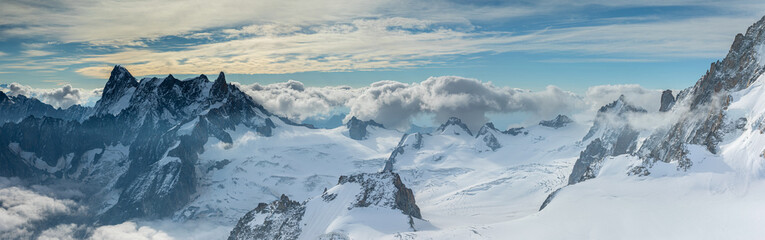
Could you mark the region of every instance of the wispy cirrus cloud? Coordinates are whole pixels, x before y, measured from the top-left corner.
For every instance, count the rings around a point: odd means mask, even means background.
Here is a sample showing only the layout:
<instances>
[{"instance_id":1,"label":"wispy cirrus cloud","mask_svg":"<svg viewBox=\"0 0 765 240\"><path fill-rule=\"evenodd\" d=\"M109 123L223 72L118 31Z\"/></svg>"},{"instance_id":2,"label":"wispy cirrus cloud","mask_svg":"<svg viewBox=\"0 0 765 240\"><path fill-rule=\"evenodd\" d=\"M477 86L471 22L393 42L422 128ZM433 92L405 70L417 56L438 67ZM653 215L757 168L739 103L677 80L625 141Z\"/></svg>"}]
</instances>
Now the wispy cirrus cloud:
<instances>
[{"instance_id":1,"label":"wispy cirrus cloud","mask_svg":"<svg viewBox=\"0 0 765 240\"><path fill-rule=\"evenodd\" d=\"M22 53L24 56L31 57L39 57L52 55L56 54L55 52L40 50L26 50L22 51Z\"/></svg>"},{"instance_id":2,"label":"wispy cirrus cloud","mask_svg":"<svg viewBox=\"0 0 765 240\"><path fill-rule=\"evenodd\" d=\"M87 76L104 78L113 64L123 64L128 66L138 75L173 73L191 73L225 71L231 73L251 74L256 73L274 74L319 71L342 71L411 68L448 62L451 57L482 53L527 52L565 52L599 56L631 56L630 58L618 57L598 57L584 58L585 61L615 61L624 62L657 61L668 58L689 57L699 57L710 58L724 54L736 32L743 31L752 20L748 18L707 18L678 20L669 22L656 22L547 29L522 33L466 30L460 27L440 26L432 21L404 18L355 20L351 23L307 26L265 25L253 25L237 29L229 29L222 31L235 39L192 46L175 50L162 51L143 48L127 48L115 53L88 56L78 60L85 63L107 63L102 65L81 68L76 71ZM556 59L551 61L582 61L582 59Z\"/></svg>"},{"instance_id":3,"label":"wispy cirrus cloud","mask_svg":"<svg viewBox=\"0 0 765 240\"><path fill-rule=\"evenodd\" d=\"M762 13L765 4L748 1L730 1L723 3L711 1L612 1L594 0L570 2L551 0L529 2L499 1L477 2L442 0L423 1L369 0L348 2L336 0L317 2L308 0L290 1L246 1L226 0L215 2L154 1L142 0L126 1L106 0L61 1L35 2L9 0L0 11L0 40L15 38L42 41L22 44L29 49L19 53L20 60L0 64L0 69L18 69L35 70L59 65L58 71L71 70L86 76L103 78L112 64L128 65L138 75L213 72L223 70L230 73L265 74L406 69L448 63L465 56L514 52L570 54L562 57L556 56L542 62L646 62L682 58L714 58L722 56L736 33L741 32ZM54 58L54 52L31 47L43 47L43 43L78 44L77 54ZM687 9L693 13L679 16L644 10L653 9ZM608 10L638 9L634 16L611 16ZM603 13L589 17L588 12Z\"/></svg>"}]
</instances>

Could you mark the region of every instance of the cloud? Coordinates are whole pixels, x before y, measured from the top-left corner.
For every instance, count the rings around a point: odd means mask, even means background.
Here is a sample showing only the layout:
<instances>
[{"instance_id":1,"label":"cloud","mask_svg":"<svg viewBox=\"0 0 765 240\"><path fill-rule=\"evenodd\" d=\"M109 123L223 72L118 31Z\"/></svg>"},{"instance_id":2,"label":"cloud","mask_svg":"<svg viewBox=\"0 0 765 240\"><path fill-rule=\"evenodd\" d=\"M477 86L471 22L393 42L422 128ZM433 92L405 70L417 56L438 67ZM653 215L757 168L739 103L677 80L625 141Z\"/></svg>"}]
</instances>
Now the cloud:
<instances>
[{"instance_id":1,"label":"cloud","mask_svg":"<svg viewBox=\"0 0 765 240\"><path fill-rule=\"evenodd\" d=\"M620 95L625 95L625 100L630 104L641 107L650 112L658 112L660 105L660 100L663 90L655 89L647 89L635 84L627 84L623 85L601 85L588 88L585 94L585 98L592 107L597 108L612 102L619 98ZM677 95L677 90L672 93Z\"/></svg>"},{"instance_id":2,"label":"cloud","mask_svg":"<svg viewBox=\"0 0 765 240\"><path fill-rule=\"evenodd\" d=\"M229 235L232 228L231 223L217 223L213 221L203 220L190 220L182 222L177 222L170 220L154 220L152 221L147 221L137 222L138 226L149 226L159 232L163 232L174 239L193 240L203 240L223 238Z\"/></svg>"},{"instance_id":3,"label":"cloud","mask_svg":"<svg viewBox=\"0 0 765 240\"><path fill-rule=\"evenodd\" d=\"M76 190L83 185L78 185L64 181L58 181L52 185L42 185L34 184L18 178L12 178L0 177L0 239L11 239L64 240L75 239L108 240L134 239L141 240L192 239L214 239L226 236L231 229L231 225L225 224L211 223L207 221L194 221L176 222L169 220L161 220L141 222L128 221L115 225L93 225L88 219L94 218L89 211L75 201L85 199L85 195Z\"/></svg>"},{"instance_id":4,"label":"cloud","mask_svg":"<svg viewBox=\"0 0 765 240\"><path fill-rule=\"evenodd\" d=\"M346 118L355 116L365 120L372 119L394 129L406 130L414 119L431 118L434 125L440 124L452 116L461 118L471 129L479 127L486 122L491 120L488 116L518 113L529 123L551 118L558 114L568 114L581 121L588 121L593 118L598 108L616 100L621 94L625 95L628 102L654 112L658 111L662 89L645 89L638 85L601 85L588 88L584 95L579 95L555 86L549 86L539 91L496 86L490 82L483 82L479 80L454 76L430 77L422 82L412 83L404 83L387 80L373 83L366 87L354 88L345 86L308 87L299 81L291 80L285 82L263 85L257 83L245 85L234 82L238 87L271 112L298 122L311 118L324 118L338 112L350 111ZM23 95L35 97L55 107L66 107L76 104L92 104L101 96L101 89L89 90L74 88L68 84L56 89L39 89L16 83L0 85L0 90L12 95Z\"/></svg>"},{"instance_id":5,"label":"cloud","mask_svg":"<svg viewBox=\"0 0 765 240\"><path fill-rule=\"evenodd\" d=\"M495 86L491 83L474 79L452 76L430 77L424 81L410 84L386 80L373 83L366 87L354 88L344 86L324 87L307 87L298 81L290 80L286 82L264 85L257 84L243 85L236 83L245 92L271 112L299 122L311 117L325 117L339 109L348 109L350 112L344 121L353 116L366 120L372 119L390 128L406 130L415 119L432 118L432 124L437 125L442 123L452 116L460 118L472 129L478 128L496 114L519 114L526 117L526 123L552 118L558 114L568 114L581 121L588 121L592 119L599 108L618 99L620 95L625 95L628 102L654 112L658 111L662 89L645 89L638 85L603 85L590 87L582 96L551 85L540 91Z\"/></svg>"},{"instance_id":6,"label":"cloud","mask_svg":"<svg viewBox=\"0 0 765 240\"><path fill-rule=\"evenodd\" d=\"M735 33L742 32L765 8L765 4L748 1L728 1L721 3L710 1L610 1L598 0L567 2L548 0L528 2L500 1L464 1L436 0L428 1L366 0L349 2L336 0L318 2L308 0L286 1L271 0L242 2L235 0L187 3L182 1L114 0L53 1L37 2L5 0L0 12L0 39L17 38L59 43L82 43L86 45L113 46L117 48L84 48L86 53L42 61L9 62L2 67L35 70L77 65L76 72L93 77L105 77L112 64L129 65L136 75L175 74L194 74L224 70L230 73L289 73L315 71L346 71L412 68L450 62L452 57L481 53L532 52L566 52L584 56L577 59L556 58L542 61L565 62L577 61L616 62L665 60L669 58L700 57L707 58L723 56ZM639 16L626 19L601 18L596 15L581 13L592 10L592 6L600 6L608 10L620 10L643 7L682 6L722 10L693 16ZM495 26L517 26L539 17L550 18L550 23L540 26L504 28ZM20 56L45 56L55 53L36 49L23 50ZM172 40L177 37L206 40L193 41L188 45ZM28 42L25 47L44 46L36 42Z\"/></svg>"},{"instance_id":7,"label":"cloud","mask_svg":"<svg viewBox=\"0 0 765 240\"><path fill-rule=\"evenodd\" d=\"M39 193L21 186L21 181L16 178L0 178L0 238L7 239L17 239L30 238L39 227L36 223L41 222L48 218L56 216L75 214L83 210L73 201L66 199L59 199Z\"/></svg>"},{"instance_id":8,"label":"cloud","mask_svg":"<svg viewBox=\"0 0 765 240\"><path fill-rule=\"evenodd\" d=\"M101 89L87 90L79 88L75 88L68 84L64 85L60 88L50 89L35 88L17 83L11 83L4 85L0 85L0 90L11 96L22 95L39 99L39 100L57 108L67 108L75 104L88 105L94 103L101 95Z\"/></svg>"},{"instance_id":9,"label":"cloud","mask_svg":"<svg viewBox=\"0 0 765 240\"><path fill-rule=\"evenodd\" d=\"M8 55L8 54L4 52L0 52L0 57Z\"/></svg>"},{"instance_id":10,"label":"cloud","mask_svg":"<svg viewBox=\"0 0 765 240\"><path fill-rule=\"evenodd\" d=\"M544 90L535 92L527 90L495 86L489 82L485 83L475 79L450 76L443 77L432 77L420 83L407 84L393 81L385 81L374 83L359 96L350 103L350 113L347 117L356 116L362 119L373 119L389 127L400 129L408 128L413 118L421 114L435 114L434 122L438 124L453 116L461 119L472 129L476 129L488 121L486 113L495 113L528 112L535 116L542 118L550 117L560 113L566 113L586 108L585 102L576 94L562 90L554 86L549 86Z\"/></svg>"},{"instance_id":11,"label":"cloud","mask_svg":"<svg viewBox=\"0 0 765 240\"><path fill-rule=\"evenodd\" d=\"M122 1L114 0L98 1L94 0L72 1L57 0L42 2L32 2L17 0L5 1L1 13L0 25L8 26L0 31L0 36L9 37L38 37L65 42L86 42L100 44L118 44L133 43L217 28L276 23L290 25L323 24L333 22L349 22L354 19L360 19L387 16L417 18L423 16L429 16L442 22L461 22L467 18L486 19L501 17L528 15L534 11L519 4L508 5L480 6L473 4L460 4L454 1L439 0L424 2L414 1L374 0L348 1L332 0L319 2L307 0L287 1L272 0L254 1L223 0L214 2L153 1L145 0Z\"/></svg>"},{"instance_id":12,"label":"cloud","mask_svg":"<svg viewBox=\"0 0 765 240\"><path fill-rule=\"evenodd\" d=\"M452 28L439 28L427 31L417 30L423 26L432 26L430 21L412 19L387 18L354 20L350 23L328 24L306 26L294 33L270 35L257 35L218 42L196 45L171 51L162 51L139 48L128 48L115 53L89 56L81 59L81 63L120 64L128 66L135 75L147 75L163 73L189 74L203 72L216 72L222 70L228 73L241 74L264 73L273 74L318 71L342 71L416 67L434 63L437 57L453 55L463 55L491 51L491 45L501 41L508 41L492 33L465 32ZM108 64L79 68L78 73L95 77L104 77L109 68Z\"/></svg>"},{"instance_id":13,"label":"cloud","mask_svg":"<svg viewBox=\"0 0 765 240\"><path fill-rule=\"evenodd\" d=\"M77 239L74 237L75 231L80 227L76 224L61 224L43 231L41 233L36 240L73 240Z\"/></svg>"},{"instance_id":14,"label":"cloud","mask_svg":"<svg viewBox=\"0 0 765 240\"><path fill-rule=\"evenodd\" d=\"M748 26L758 19L751 17L698 17L686 19L612 24L559 28L550 28L527 34L529 38L517 43L500 47L501 51L570 52L592 54L608 54L620 56L616 60L622 61L635 59L644 61L676 57L703 57L707 58L724 56L736 33L744 32ZM625 60L625 56L633 57Z\"/></svg>"},{"instance_id":15,"label":"cloud","mask_svg":"<svg viewBox=\"0 0 765 240\"><path fill-rule=\"evenodd\" d=\"M164 232L156 230L148 226L137 226L137 224L133 222L125 222L117 225L110 225L98 227L94 230L90 239L95 240L120 240L124 239L145 240L168 240L173 239Z\"/></svg>"},{"instance_id":16,"label":"cloud","mask_svg":"<svg viewBox=\"0 0 765 240\"><path fill-rule=\"evenodd\" d=\"M716 58L724 54L735 33L744 31L765 6L747 1L728 1L724 4L705 1L607 1L599 0L568 2L549 0L527 2L433 0L429 1L364 0L351 2L335 0L317 2L308 0L288 1L271 0L243 2L234 0L188 3L173 1L156 2L145 0L70 1L56 0L42 3L17 0L9 0L1 8L0 37L115 47L91 49L84 54L41 61L9 62L3 68L34 69L77 65L75 72L92 77L106 77L112 64L128 65L136 75L177 74L197 74L201 72L256 73L273 74L318 71L345 71L413 68L450 62L452 57L483 53L530 52L562 52L583 55L576 59L556 58L540 61L557 62L616 62L653 61L690 57ZM584 14L595 19L570 19L590 10L593 5L610 9L626 9L642 7L686 6L704 9L726 9L715 15L710 13L690 17L678 16L639 16L627 19L605 19ZM513 26L534 17L550 17L550 23L543 26L500 28L491 26ZM31 49L22 52L21 56L46 56L54 52ZM188 45L172 41L177 37L206 40L193 41ZM44 46L40 43L29 42L23 46Z\"/></svg>"},{"instance_id":17,"label":"cloud","mask_svg":"<svg viewBox=\"0 0 765 240\"><path fill-rule=\"evenodd\" d=\"M257 102L273 113L284 116L296 121L302 121L309 117L321 116L329 113L336 108L346 106L348 101L354 98L359 94L361 90L345 86L311 87L306 87L299 81L290 80L286 82L266 85L261 85L256 83L251 85L240 85L240 88Z\"/></svg>"},{"instance_id":18,"label":"cloud","mask_svg":"<svg viewBox=\"0 0 765 240\"><path fill-rule=\"evenodd\" d=\"M23 53L22 54L28 57L39 57L53 55L57 53L41 50L25 50L21 52Z\"/></svg>"},{"instance_id":19,"label":"cloud","mask_svg":"<svg viewBox=\"0 0 765 240\"><path fill-rule=\"evenodd\" d=\"M723 56L736 32L741 32L753 21L749 17L709 17L664 21L613 24L577 27L550 28L528 32L493 31L478 29L470 23L449 25L431 20L395 17L391 18L359 19L344 23L334 23L307 25L264 24L224 30L222 34L232 38L165 50L147 48L124 48L113 53L91 55L78 59L77 63L94 64L77 70L81 74L94 77L105 77L111 63L127 65L136 75L168 74L191 74L224 70L229 73L254 74L275 74L316 71L345 71L411 68L444 63L450 61L449 57L483 53L527 52L565 52L589 55L582 59L553 59L545 61L561 62L572 61L626 62L633 61L656 61L672 58L699 57L709 58Z\"/></svg>"},{"instance_id":20,"label":"cloud","mask_svg":"<svg viewBox=\"0 0 765 240\"><path fill-rule=\"evenodd\" d=\"M250 35L263 36L276 36L290 34L295 33L303 29L299 26L280 24L264 24L262 25L251 25L243 27L240 29L225 29L221 32L228 34L227 37L231 38Z\"/></svg>"}]
</instances>

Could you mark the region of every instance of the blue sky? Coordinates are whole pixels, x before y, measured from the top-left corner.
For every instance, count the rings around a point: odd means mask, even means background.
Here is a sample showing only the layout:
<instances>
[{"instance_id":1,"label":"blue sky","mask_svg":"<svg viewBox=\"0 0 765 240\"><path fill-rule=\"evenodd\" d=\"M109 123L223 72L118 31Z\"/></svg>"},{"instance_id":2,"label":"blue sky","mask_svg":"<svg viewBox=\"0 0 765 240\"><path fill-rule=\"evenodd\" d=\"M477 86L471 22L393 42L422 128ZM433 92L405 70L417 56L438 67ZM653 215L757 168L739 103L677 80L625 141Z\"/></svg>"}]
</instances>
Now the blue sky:
<instances>
[{"instance_id":1,"label":"blue sky","mask_svg":"<svg viewBox=\"0 0 765 240\"><path fill-rule=\"evenodd\" d=\"M493 82L497 85L537 90L551 84L576 92L582 92L592 85L634 83L649 88L683 88L689 86L703 74L711 62L724 56L734 36L765 14L765 4L759 1L728 1L721 3L710 1L489 1L371 1L337 2L225 1L216 3L167 1L159 3L145 1L49 1L39 2L3 0L0 26L0 83L16 82L38 88L51 88L65 84L87 89L102 87L112 64L126 65L136 76L163 76L170 73L181 77L225 71L231 80L243 83L272 83L295 79L309 86L345 85L360 87L381 80L419 82L430 76L455 75Z\"/></svg>"}]
</instances>

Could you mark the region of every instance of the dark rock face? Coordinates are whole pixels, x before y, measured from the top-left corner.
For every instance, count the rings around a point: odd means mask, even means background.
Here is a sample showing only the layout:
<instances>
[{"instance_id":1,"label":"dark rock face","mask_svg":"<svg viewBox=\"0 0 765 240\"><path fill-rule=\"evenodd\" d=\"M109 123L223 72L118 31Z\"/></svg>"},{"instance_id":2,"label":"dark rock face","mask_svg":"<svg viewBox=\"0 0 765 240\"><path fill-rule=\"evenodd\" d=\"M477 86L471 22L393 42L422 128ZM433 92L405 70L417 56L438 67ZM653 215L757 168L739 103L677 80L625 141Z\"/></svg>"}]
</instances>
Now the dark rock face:
<instances>
[{"instance_id":1,"label":"dark rock face","mask_svg":"<svg viewBox=\"0 0 765 240\"><path fill-rule=\"evenodd\" d=\"M226 83L225 76L222 72L214 82L210 82L205 75L183 81L176 79L171 75L163 79L156 78L144 79L139 83L124 67L115 66L101 98L93 109L76 106L65 110L57 110L39 101L21 96L4 98L0 103L0 111L15 111L23 106L41 106L39 111L27 111L32 116L18 122L10 122L0 126L0 176L63 178L81 181L96 188L105 187L107 182L114 182L110 189L121 193L113 206L101 206L105 212L98 217L101 223L117 223L132 218L155 218L168 216L189 201L196 188L197 170L195 165L204 145L209 137L214 137L226 143L231 143L232 139L226 131L241 126L253 129L265 136L270 136L276 125L271 119L282 119L272 115L235 86ZM123 170L108 173L82 171L81 166L90 166L102 161L117 161L116 159L101 159L101 154L86 158L86 152L105 148L111 146L124 146L126 156L118 162ZM43 161L37 162L23 158L21 152L32 154ZM68 117L75 114L89 118L83 119ZM98 183L87 180L94 179L104 179ZM179 130L188 123L185 133ZM94 202L104 202L94 198Z\"/></svg>"},{"instance_id":2,"label":"dark rock face","mask_svg":"<svg viewBox=\"0 0 765 240\"><path fill-rule=\"evenodd\" d=\"M396 173L388 171L379 173L369 174L360 174L348 176L342 176L339 178L338 185L348 183L358 183L362 186L363 190L357 197L357 201L354 205L357 207L368 207L373 205L380 206L387 206L400 210L405 214L417 218L421 218L420 210L415 201L412 190L406 187L401 181L400 176ZM385 188L392 183L395 188L394 199L390 199L387 192L380 190Z\"/></svg>"},{"instance_id":3,"label":"dark rock face","mask_svg":"<svg viewBox=\"0 0 765 240\"><path fill-rule=\"evenodd\" d=\"M670 110L673 107L676 100L674 96L673 95L671 90L666 90L662 92L660 108L659 111L662 112L666 112Z\"/></svg>"},{"instance_id":4,"label":"dark rock face","mask_svg":"<svg viewBox=\"0 0 765 240\"><path fill-rule=\"evenodd\" d=\"M596 171L599 167L600 161L609 154L607 149L599 138L594 140L587 146L585 150L580 153L580 156L575 163L573 170L569 177L569 184L572 185L586 180L591 179L596 177Z\"/></svg>"},{"instance_id":5,"label":"dark rock face","mask_svg":"<svg viewBox=\"0 0 765 240\"><path fill-rule=\"evenodd\" d=\"M280 199L270 203L259 203L257 207L246 214L240 219L235 227L230 233L229 240L260 239L298 239L301 233L300 222L305 212L305 206L298 202L290 200L287 196L281 195ZM262 223L254 222L257 215L265 215L267 216Z\"/></svg>"},{"instance_id":6,"label":"dark rock face","mask_svg":"<svg viewBox=\"0 0 765 240\"><path fill-rule=\"evenodd\" d=\"M373 120L364 121L360 120L354 116L346 124L346 126L349 130L349 135L351 139L357 140L361 140L366 139L368 133L366 127L371 126L382 128L384 128L382 124L377 123Z\"/></svg>"},{"instance_id":7,"label":"dark rock face","mask_svg":"<svg viewBox=\"0 0 765 240\"><path fill-rule=\"evenodd\" d=\"M116 108L111 108L108 106L120 105L131 99L132 93L138 85L137 81L124 67L117 65L113 69L102 93L102 96L94 107L94 115L99 116L99 115L110 114L115 115L119 114Z\"/></svg>"},{"instance_id":8,"label":"dark rock face","mask_svg":"<svg viewBox=\"0 0 765 240\"><path fill-rule=\"evenodd\" d=\"M492 122L489 122L480 128L476 135L477 136L485 135L486 134L493 131L494 132L499 132L498 128L497 130L496 128Z\"/></svg>"},{"instance_id":9,"label":"dark rock face","mask_svg":"<svg viewBox=\"0 0 765 240\"><path fill-rule=\"evenodd\" d=\"M489 122L490 123L487 123L483 126L479 130L476 135L476 138L481 138L485 145L493 151L495 151L500 148L502 147L495 135L495 133L497 134L501 133L499 130L494 127L493 123Z\"/></svg>"},{"instance_id":10,"label":"dark rock face","mask_svg":"<svg viewBox=\"0 0 765 240\"><path fill-rule=\"evenodd\" d=\"M473 136L472 132L469 129L466 124L462 123L460 119L455 117L450 117L445 123L439 126L436 130L438 132L444 133L445 130L450 126L456 126L460 128L468 134L468 135ZM455 132L455 134L460 134L456 132Z\"/></svg>"},{"instance_id":11,"label":"dark rock face","mask_svg":"<svg viewBox=\"0 0 765 240\"><path fill-rule=\"evenodd\" d=\"M523 128L524 127L519 127L517 128L511 128L505 131L503 131L503 133L508 134L515 136L520 135L518 134L528 135L528 131Z\"/></svg>"},{"instance_id":12,"label":"dark rock face","mask_svg":"<svg viewBox=\"0 0 765 240\"><path fill-rule=\"evenodd\" d=\"M570 119L570 118L564 115L557 115L554 119L550 120L541 121L540 120L539 125L547 127L555 128L556 129L566 126L574 121Z\"/></svg>"},{"instance_id":13,"label":"dark rock face","mask_svg":"<svg viewBox=\"0 0 765 240\"><path fill-rule=\"evenodd\" d=\"M557 195L563 188L559 188L550 194L548 196L545 200L540 207L539 211L541 211L548 206Z\"/></svg>"},{"instance_id":14,"label":"dark rock face","mask_svg":"<svg viewBox=\"0 0 765 240\"><path fill-rule=\"evenodd\" d=\"M337 194L355 194L356 198L348 202L337 202L349 209L371 207L380 207L400 210L402 214L409 216L409 225L414 229L413 218L421 218L420 210L415 201L412 191L403 184L398 174L389 172L365 173L347 176L341 176L338 181L338 185L351 184L357 184L361 186L361 190L350 192L330 193L326 191L320 196L308 201L313 201L310 205L306 202L300 203L291 200L282 194L280 199L270 203L261 203L253 210L249 212L239 220L236 226L230 233L229 240L259 239L287 239L310 238L315 236L301 236L305 227L315 223L304 219L307 206L311 206L319 208L326 204L334 204L337 200ZM322 216L338 214L334 212L324 212ZM328 211L323 209L313 209L319 211Z\"/></svg>"},{"instance_id":15,"label":"dark rock face","mask_svg":"<svg viewBox=\"0 0 765 240\"><path fill-rule=\"evenodd\" d=\"M628 153L636 152L637 140L639 133L630 126L627 119L629 113L636 114L647 114L647 111L641 108L633 106L626 102L623 95L619 99L599 109L592 127L583 141L594 138L580 155L575 164L569 179L569 184L575 184L582 181L596 177L597 173L602 165L604 159L609 156L615 156Z\"/></svg>"}]
</instances>

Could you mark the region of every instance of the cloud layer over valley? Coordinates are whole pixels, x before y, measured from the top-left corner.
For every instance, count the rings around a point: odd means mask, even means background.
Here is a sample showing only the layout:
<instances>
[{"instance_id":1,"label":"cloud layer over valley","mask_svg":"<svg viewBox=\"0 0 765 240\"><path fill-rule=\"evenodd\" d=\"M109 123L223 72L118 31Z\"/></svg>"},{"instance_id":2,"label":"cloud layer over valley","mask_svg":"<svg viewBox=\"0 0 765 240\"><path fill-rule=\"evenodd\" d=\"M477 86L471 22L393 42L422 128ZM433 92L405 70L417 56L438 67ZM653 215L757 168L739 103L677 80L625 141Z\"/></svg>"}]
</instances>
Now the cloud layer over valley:
<instances>
[{"instance_id":1,"label":"cloud layer over valley","mask_svg":"<svg viewBox=\"0 0 765 240\"><path fill-rule=\"evenodd\" d=\"M353 115L363 120L374 120L388 127L404 131L409 128L415 119L432 118L429 124L436 126L450 117L459 117L472 129L476 129L486 122L495 120L488 116L522 114L524 123L534 123L540 120L549 119L559 114L565 114L587 120L591 119L598 108L613 101L623 94L629 102L653 112L658 110L661 90L644 88L638 85L601 85L588 88L584 94L578 94L552 85L536 91L495 85L491 82L485 82L475 79L452 76L429 77L422 82L406 83L388 80L373 83L368 86L359 88L339 86L309 87L298 81L292 80L278 83L262 85L257 83L248 85L234 83L269 111L297 122L301 122L309 118L316 119L328 118L335 114L346 113L345 122ZM90 90L75 88L68 85L55 89L40 89L16 83L0 85L0 90L11 96L22 95L36 98L55 107L65 108L75 104L92 105L101 95L101 89Z\"/></svg>"}]
</instances>

